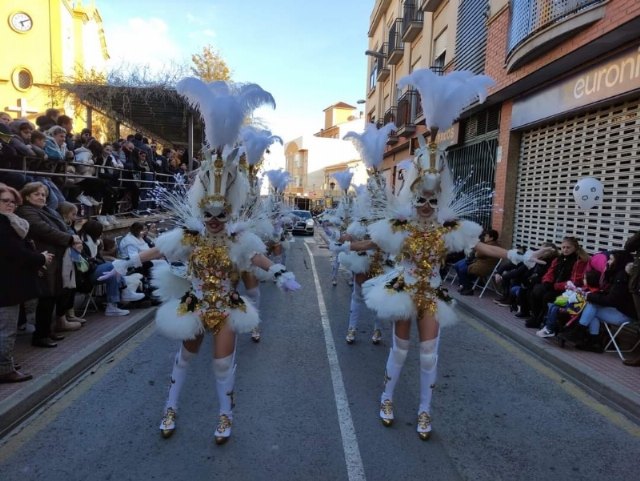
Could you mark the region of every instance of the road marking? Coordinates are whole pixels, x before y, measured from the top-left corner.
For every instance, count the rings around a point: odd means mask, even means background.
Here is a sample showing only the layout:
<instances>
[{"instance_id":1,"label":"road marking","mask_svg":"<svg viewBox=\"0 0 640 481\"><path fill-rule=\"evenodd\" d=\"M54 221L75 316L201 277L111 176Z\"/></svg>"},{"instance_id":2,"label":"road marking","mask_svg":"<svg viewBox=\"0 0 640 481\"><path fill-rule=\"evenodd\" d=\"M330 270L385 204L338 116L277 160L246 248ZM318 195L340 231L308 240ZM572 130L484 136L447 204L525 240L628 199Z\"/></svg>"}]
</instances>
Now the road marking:
<instances>
[{"instance_id":1,"label":"road marking","mask_svg":"<svg viewBox=\"0 0 640 481\"><path fill-rule=\"evenodd\" d=\"M123 345L108 355L85 372L80 378L73 382L54 397L46 402L44 406L35 411L24 421L4 438L0 444L0 463L4 463L13 456L28 442L44 429L79 398L87 392L111 370L149 338L155 331L155 324L152 323L140 331Z\"/></svg>"},{"instance_id":2,"label":"road marking","mask_svg":"<svg viewBox=\"0 0 640 481\"><path fill-rule=\"evenodd\" d=\"M640 437L640 427L632 421L620 413L600 402L583 389L533 356L520 348L482 324L471 315L464 313L466 315L461 316L468 324L500 346L505 350L557 384L563 390L580 402L604 417L610 422L634 437Z\"/></svg>"},{"instance_id":3,"label":"road marking","mask_svg":"<svg viewBox=\"0 0 640 481\"><path fill-rule=\"evenodd\" d=\"M352 419L347 396L331 331L326 307L313 255L307 243L304 243L309 255L321 318L334 393L348 475L350 481L362 480L366 479Z\"/></svg>"}]
</instances>

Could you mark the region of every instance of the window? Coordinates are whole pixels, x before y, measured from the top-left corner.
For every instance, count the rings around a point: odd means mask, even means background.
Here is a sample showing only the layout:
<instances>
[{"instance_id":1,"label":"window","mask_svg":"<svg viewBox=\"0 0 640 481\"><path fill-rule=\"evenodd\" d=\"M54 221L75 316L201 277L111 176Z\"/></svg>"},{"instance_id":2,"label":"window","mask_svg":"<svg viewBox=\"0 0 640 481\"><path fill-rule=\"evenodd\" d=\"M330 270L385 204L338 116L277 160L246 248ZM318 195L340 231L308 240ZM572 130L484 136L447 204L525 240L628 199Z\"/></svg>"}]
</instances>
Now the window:
<instances>
[{"instance_id":1,"label":"window","mask_svg":"<svg viewBox=\"0 0 640 481\"><path fill-rule=\"evenodd\" d=\"M444 68L446 61L447 32L445 28L434 40L433 51L432 70L441 70L435 73L441 73Z\"/></svg>"},{"instance_id":2,"label":"window","mask_svg":"<svg viewBox=\"0 0 640 481\"><path fill-rule=\"evenodd\" d=\"M27 69L23 67L18 67L20 68L15 69L12 76L12 82L15 88L22 91L25 91L32 87L33 83L33 78L31 72Z\"/></svg>"}]
</instances>

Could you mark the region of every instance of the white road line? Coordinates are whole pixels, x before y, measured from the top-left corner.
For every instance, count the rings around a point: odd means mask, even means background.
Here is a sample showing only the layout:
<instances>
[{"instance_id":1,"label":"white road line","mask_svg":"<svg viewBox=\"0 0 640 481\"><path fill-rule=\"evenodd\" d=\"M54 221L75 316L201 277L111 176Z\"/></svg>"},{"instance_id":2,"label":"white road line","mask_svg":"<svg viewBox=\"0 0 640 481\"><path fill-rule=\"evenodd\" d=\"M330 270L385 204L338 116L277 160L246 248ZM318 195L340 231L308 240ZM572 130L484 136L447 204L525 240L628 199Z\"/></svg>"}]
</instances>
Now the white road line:
<instances>
[{"instance_id":1,"label":"white road line","mask_svg":"<svg viewBox=\"0 0 640 481\"><path fill-rule=\"evenodd\" d=\"M351 415L334 342L331 331L325 303L313 255L307 243L304 243L305 247L308 251L315 285L329 364L341 434L349 481L366 480L362 461Z\"/></svg>"}]
</instances>

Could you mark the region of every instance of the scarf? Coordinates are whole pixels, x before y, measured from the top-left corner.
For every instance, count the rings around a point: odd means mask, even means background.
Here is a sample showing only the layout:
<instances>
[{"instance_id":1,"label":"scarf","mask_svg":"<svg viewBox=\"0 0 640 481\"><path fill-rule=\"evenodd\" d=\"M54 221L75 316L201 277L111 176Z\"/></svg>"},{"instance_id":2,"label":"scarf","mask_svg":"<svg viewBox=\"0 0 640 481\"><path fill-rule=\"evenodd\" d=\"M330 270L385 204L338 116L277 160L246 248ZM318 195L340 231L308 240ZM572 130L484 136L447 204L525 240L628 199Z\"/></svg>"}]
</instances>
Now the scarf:
<instances>
[{"instance_id":1,"label":"scarf","mask_svg":"<svg viewBox=\"0 0 640 481\"><path fill-rule=\"evenodd\" d=\"M6 216L9 221L11 226L20 238L23 239L26 237L29 229L29 225L28 221L20 217L13 213L2 213L2 215Z\"/></svg>"}]
</instances>

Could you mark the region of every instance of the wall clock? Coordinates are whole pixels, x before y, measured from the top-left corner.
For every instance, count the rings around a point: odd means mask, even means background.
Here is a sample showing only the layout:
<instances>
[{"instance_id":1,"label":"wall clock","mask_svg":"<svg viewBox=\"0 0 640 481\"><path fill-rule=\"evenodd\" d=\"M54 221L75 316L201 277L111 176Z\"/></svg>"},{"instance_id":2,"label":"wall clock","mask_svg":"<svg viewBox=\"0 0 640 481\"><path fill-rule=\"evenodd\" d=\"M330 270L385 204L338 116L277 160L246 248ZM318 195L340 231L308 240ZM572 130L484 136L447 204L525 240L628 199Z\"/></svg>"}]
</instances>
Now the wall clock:
<instances>
[{"instance_id":1,"label":"wall clock","mask_svg":"<svg viewBox=\"0 0 640 481\"><path fill-rule=\"evenodd\" d=\"M17 32L26 32L30 30L33 26L33 22L30 16L23 12L18 12L11 15L9 19L10 26Z\"/></svg>"}]
</instances>

